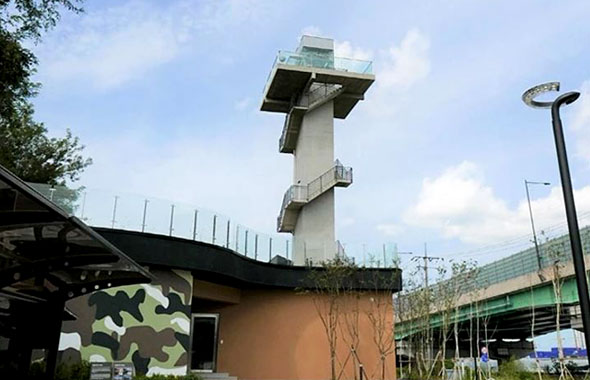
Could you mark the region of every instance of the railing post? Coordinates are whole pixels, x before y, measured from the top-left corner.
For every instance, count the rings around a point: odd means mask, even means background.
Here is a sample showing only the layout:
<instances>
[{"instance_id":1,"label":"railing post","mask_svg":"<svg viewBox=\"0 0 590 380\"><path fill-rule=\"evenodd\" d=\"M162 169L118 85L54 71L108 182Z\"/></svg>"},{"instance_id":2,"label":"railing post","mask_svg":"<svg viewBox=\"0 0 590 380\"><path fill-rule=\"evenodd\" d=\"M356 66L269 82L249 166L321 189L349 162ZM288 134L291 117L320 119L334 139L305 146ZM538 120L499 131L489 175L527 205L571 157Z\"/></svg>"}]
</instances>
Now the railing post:
<instances>
[{"instance_id":1,"label":"railing post","mask_svg":"<svg viewBox=\"0 0 590 380\"><path fill-rule=\"evenodd\" d=\"M271 262L272 258L272 236L269 240L269 262Z\"/></svg>"},{"instance_id":2,"label":"railing post","mask_svg":"<svg viewBox=\"0 0 590 380\"><path fill-rule=\"evenodd\" d=\"M198 215L198 211L196 208L194 211L193 232L193 240L196 240L197 232Z\"/></svg>"},{"instance_id":3,"label":"railing post","mask_svg":"<svg viewBox=\"0 0 590 380\"><path fill-rule=\"evenodd\" d=\"M85 208L86 199L87 191L83 192L83 199L82 204L80 220L84 220L84 216Z\"/></svg>"},{"instance_id":4,"label":"railing post","mask_svg":"<svg viewBox=\"0 0 590 380\"><path fill-rule=\"evenodd\" d=\"M120 197L116 196L114 198L114 202L112 218L112 223L111 228L114 228L114 226L116 222L116 214L118 198Z\"/></svg>"},{"instance_id":5,"label":"railing post","mask_svg":"<svg viewBox=\"0 0 590 380\"><path fill-rule=\"evenodd\" d=\"M248 251L248 231L246 228L245 235L245 254L247 257Z\"/></svg>"},{"instance_id":6,"label":"railing post","mask_svg":"<svg viewBox=\"0 0 590 380\"><path fill-rule=\"evenodd\" d=\"M212 239L212 244L215 244L216 234L216 227L217 215L214 215L213 218Z\"/></svg>"},{"instance_id":7,"label":"railing post","mask_svg":"<svg viewBox=\"0 0 590 380\"><path fill-rule=\"evenodd\" d=\"M228 248L229 250L230 240L230 221L229 219L227 223L226 238L226 248Z\"/></svg>"},{"instance_id":8,"label":"railing post","mask_svg":"<svg viewBox=\"0 0 590 380\"><path fill-rule=\"evenodd\" d=\"M258 234L256 234L255 237L255 252L254 256L255 260L257 260L258 252Z\"/></svg>"},{"instance_id":9,"label":"railing post","mask_svg":"<svg viewBox=\"0 0 590 380\"><path fill-rule=\"evenodd\" d=\"M145 231L146 223L147 206L149 202L146 198L144 201L143 215L142 220L142 228L141 232L143 233Z\"/></svg>"},{"instance_id":10,"label":"railing post","mask_svg":"<svg viewBox=\"0 0 590 380\"><path fill-rule=\"evenodd\" d=\"M236 232L235 245L235 249L236 253L239 253L238 249L239 247L239 225L236 225Z\"/></svg>"},{"instance_id":11,"label":"railing post","mask_svg":"<svg viewBox=\"0 0 590 380\"><path fill-rule=\"evenodd\" d=\"M171 208L170 222L169 231L169 236L172 236L173 227L173 223L174 211L175 206L172 203Z\"/></svg>"}]
</instances>

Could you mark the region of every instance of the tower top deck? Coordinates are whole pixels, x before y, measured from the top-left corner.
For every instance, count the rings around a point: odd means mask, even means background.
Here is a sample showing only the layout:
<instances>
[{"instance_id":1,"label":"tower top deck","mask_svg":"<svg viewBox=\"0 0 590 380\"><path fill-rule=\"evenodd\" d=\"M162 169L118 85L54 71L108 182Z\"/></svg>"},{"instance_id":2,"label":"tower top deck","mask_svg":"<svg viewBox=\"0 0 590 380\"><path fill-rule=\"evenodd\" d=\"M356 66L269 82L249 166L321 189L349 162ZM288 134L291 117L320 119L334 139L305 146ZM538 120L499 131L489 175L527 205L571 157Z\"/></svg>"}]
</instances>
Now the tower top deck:
<instances>
[{"instance_id":1,"label":"tower top deck","mask_svg":"<svg viewBox=\"0 0 590 380\"><path fill-rule=\"evenodd\" d=\"M330 39L303 35L300 44L295 52L279 51L276 57L264 89L263 101L261 107L261 111L288 113L293 105L293 100L301 94L314 83L319 83L341 85L343 90L334 103L334 118L345 118L354 107L358 101L364 99L364 94L374 81L375 77L372 73L372 62L334 56L334 42Z\"/></svg>"}]
</instances>

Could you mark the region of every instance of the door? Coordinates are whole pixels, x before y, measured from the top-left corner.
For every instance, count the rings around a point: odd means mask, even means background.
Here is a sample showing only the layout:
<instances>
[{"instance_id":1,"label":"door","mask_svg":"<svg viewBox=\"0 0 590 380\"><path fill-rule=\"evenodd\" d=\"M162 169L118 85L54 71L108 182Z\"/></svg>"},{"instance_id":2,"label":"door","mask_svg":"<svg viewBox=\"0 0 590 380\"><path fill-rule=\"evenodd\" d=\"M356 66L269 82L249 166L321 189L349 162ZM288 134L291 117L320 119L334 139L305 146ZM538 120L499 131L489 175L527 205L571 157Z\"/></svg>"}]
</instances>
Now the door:
<instances>
[{"instance_id":1,"label":"door","mask_svg":"<svg viewBox=\"0 0 590 380\"><path fill-rule=\"evenodd\" d=\"M218 314L193 314L192 327L191 356L191 369L195 371L208 372L214 372L216 368L217 340L218 330Z\"/></svg>"}]
</instances>

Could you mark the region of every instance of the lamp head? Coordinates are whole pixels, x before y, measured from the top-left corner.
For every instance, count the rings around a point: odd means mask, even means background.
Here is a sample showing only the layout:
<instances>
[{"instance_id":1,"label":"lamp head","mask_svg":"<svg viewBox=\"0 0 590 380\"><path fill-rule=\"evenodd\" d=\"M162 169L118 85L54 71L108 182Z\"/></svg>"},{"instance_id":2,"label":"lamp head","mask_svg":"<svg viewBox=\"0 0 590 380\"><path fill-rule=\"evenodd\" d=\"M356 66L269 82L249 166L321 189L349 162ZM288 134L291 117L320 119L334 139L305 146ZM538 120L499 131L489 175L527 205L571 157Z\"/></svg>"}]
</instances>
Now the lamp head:
<instances>
[{"instance_id":1,"label":"lamp head","mask_svg":"<svg viewBox=\"0 0 590 380\"><path fill-rule=\"evenodd\" d=\"M541 94L548 92L555 91L559 91L560 87L560 82L549 82L532 87L523 93L522 98L523 102L529 106L535 108L551 108L554 102L540 101L535 101L534 98Z\"/></svg>"},{"instance_id":2,"label":"lamp head","mask_svg":"<svg viewBox=\"0 0 590 380\"><path fill-rule=\"evenodd\" d=\"M560 104L570 104L577 100L579 98L580 94L579 92L569 92L567 93L562 95L555 100L555 102L560 102Z\"/></svg>"}]
</instances>

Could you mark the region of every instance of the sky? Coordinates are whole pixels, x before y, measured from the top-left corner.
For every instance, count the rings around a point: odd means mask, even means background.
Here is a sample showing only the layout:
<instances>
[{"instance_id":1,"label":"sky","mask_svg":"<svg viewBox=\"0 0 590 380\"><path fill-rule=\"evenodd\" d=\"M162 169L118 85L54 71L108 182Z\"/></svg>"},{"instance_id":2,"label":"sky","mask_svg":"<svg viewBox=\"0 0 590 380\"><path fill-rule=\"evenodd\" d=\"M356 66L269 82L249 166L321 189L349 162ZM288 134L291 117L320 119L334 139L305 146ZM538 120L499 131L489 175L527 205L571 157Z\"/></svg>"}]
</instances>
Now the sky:
<instances>
[{"instance_id":1,"label":"sky","mask_svg":"<svg viewBox=\"0 0 590 380\"><path fill-rule=\"evenodd\" d=\"M558 234L566 231L549 111L527 108L519 98L528 87L548 81L561 81L562 89L582 91L581 99L562 110L580 224L590 223L590 50L589 1L424 1L418 2L342 1L211 0L143 1L87 0L82 15L64 13L61 22L32 48L40 60L36 78L43 86L35 102L37 120L43 121L53 136L61 136L69 127L86 147L85 152L94 161L77 184L114 193L131 193L171 200L214 210L258 231L273 234L282 197L292 180L292 156L277 152L284 115L260 112L262 91L278 50L295 50L302 33L334 38L337 56L371 60L377 80L346 120L335 121L335 157L354 170L354 185L336 191L336 237L349 246L396 244L399 250L422 253L426 242L430 255L452 258L469 258L484 263L530 246L531 230L523 180L548 181L553 185L530 187L536 229Z\"/></svg>"}]
</instances>

